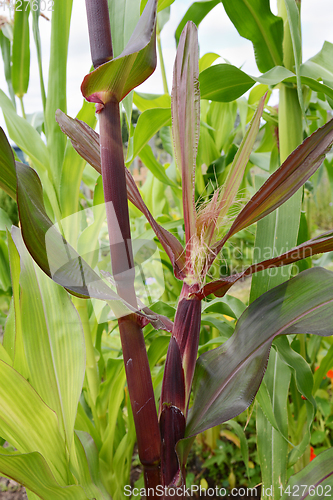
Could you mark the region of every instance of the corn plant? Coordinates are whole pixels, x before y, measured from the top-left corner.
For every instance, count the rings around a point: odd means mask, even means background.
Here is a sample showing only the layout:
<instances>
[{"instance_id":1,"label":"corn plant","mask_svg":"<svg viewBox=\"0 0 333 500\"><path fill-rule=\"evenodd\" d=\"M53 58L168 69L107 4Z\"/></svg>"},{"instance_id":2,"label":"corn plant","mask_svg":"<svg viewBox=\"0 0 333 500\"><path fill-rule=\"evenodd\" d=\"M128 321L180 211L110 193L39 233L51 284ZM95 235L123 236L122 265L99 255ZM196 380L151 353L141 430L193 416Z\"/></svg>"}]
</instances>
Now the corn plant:
<instances>
[{"instance_id":1,"label":"corn plant","mask_svg":"<svg viewBox=\"0 0 333 500\"><path fill-rule=\"evenodd\" d=\"M98 395L96 366L90 332L82 309L79 322L69 294L80 310L80 299L96 299L108 302L118 320L129 395L141 461L149 496L167 496L167 488L178 487L177 496L184 496L186 458L195 435L232 418L250 406L261 384L274 337L283 343L281 335L305 333L327 336L332 334L333 273L320 268L310 269L264 293L247 308L239 319L234 334L220 347L197 357L203 300L211 295L222 298L238 279L266 269L277 268L333 249L333 236L330 232L303 243L280 255L252 265L240 273L212 281L206 279L214 260L230 237L278 209L306 182L320 166L333 141L333 121L329 122L306 139L269 178L234 218L230 216L258 130L265 103L265 96L261 99L225 180L206 203L197 208L194 202L194 180L199 131L200 101L197 30L194 24L188 23L181 34L175 63L172 96L172 130L176 162L182 178L182 197L186 247L155 220L145 204L129 170L125 168L121 138L119 103L155 69L156 0L148 0L130 40L120 55L114 57L107 1L86 1L92 59L95 69L85 77L81 89L85 99L95 103L100 123L100 136L83 121L69 118L63 111L57 111L57 120L79 154L101 174L109 238L112 274L99 276L95 267L66 241L64 227L57 228L45 206L45 191L35 170L16 161L5 135L1 133L1 185L18 203L21 227L8 236L14 297L11 315L7 323L6 345L1 348L0 435L18 450L4 448L0 454L0 471L27 486L30 498L109 498L115 478L106 470L115 439L103 425L101 407L108 405L110 418L112 397L119 389L113 380L119 373L119 363L111 363L108 382ZM145 215L171 262L175 276L182 284L174 322L151 311L139 302L134 287L135 275L127 199ZM171 334L165 365L160 402L155 401L143 330L148 323ZM331 449L315 459L307 469L293 479L293 484L332 484ZM85 369L85 351L87 357L86 374L91 420L80 407L75 420ZM34 309L29 311L29 296L35 293ZM31 331L35 320L36 332L29 338L24 331ZM47 324L59 325L51 336ZM303 387L304 397L312 398L307 387ZM32 410L35 420L26 415L26 407ZM122 450L129 444L125 438L119 445ZM122 377L116 377L121 388Z\"/></svg>"}]
</instances>

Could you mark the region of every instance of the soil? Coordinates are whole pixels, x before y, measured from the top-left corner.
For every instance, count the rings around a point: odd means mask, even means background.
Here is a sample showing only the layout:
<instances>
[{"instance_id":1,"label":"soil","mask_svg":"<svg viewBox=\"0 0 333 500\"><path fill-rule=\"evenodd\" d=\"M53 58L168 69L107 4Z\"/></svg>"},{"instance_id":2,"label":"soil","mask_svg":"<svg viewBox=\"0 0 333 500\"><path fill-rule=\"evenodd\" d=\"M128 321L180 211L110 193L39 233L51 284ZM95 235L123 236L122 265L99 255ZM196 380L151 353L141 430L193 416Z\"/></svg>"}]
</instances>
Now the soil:
<instances>
[{"instance_id":1,"label":"soil","mask_svg":"<svg viewBox=\"0 0 333 500\"><path fill-rule=\"evenodd\" d=\"M27 496L25 490L26 489L14 481L6 478L0 477L0 500L27 500Z\"/></svg>"}]
</instances>

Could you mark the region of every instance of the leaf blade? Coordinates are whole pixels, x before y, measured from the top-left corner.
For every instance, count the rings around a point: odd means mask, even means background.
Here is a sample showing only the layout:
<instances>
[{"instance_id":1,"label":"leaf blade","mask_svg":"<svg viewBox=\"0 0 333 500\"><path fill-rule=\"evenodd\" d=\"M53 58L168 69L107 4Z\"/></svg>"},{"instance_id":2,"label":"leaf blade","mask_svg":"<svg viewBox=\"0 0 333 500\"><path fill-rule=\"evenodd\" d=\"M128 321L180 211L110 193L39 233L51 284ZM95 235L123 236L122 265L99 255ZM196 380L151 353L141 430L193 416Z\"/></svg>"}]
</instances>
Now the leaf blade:
<instances>
[{"instance_id":1,"label":"leaf blade","mask_svg":"<svg viewBox=\"0 0 333 500\"><path fill-rule=\"evenodd\" d=\"M251 304L239 320L233 335L223 346L202 355L197 362L197 369L194 381L194 401L187 424L186 437L191 436L215 425L234 417L249 406L258 389L265 371L272 340L276 335L295 333L313 333L323 336L331 335L333 330L332 313L333 296L332 273L320 268L314 268L306 271L289 281L267 292ZM209 378L211 385L206 385ZM246 378L242 375L246 371Z\"/></svg>"}]
</instances>

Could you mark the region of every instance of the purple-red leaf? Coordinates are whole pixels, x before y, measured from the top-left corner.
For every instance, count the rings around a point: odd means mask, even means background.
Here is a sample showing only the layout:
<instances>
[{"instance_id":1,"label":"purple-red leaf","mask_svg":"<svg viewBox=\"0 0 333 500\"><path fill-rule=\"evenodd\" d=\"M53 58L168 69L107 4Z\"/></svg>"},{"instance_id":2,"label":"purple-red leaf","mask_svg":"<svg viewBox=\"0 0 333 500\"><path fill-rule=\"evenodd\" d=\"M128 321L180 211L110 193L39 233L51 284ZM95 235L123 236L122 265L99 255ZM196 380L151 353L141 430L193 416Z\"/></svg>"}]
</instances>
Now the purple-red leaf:
<instances>
[{"instance_id":1,"label":"purple-red leaf","mask_svg":"<svg viewBox=\"0 0 333 500\"><path fill-rule=\"evenodd\" d=\"M333 335L333 272L320 268L314 268L305 271L294 278L265 293L251 304L239 319L234 333L230 339L220 347L201 355L198 360L193 384L194 398L187 422L186 436L192 436L235 417L247 408L253 400L264 375L272 342L275 337L282 334L311 333L323 336Z\"/></svg>"},{"instance_id":2,"label":"purple-red leaf","mask_svg":"<svg viewBox=\"0 0 333 500\"><path fill-rule=\"evenodd\" d=\"M247 227L266 216L280 206L292 196L315 172L318 169L331 146L333 141L333 119L332 119L306 139L286 160L277 171L272 174L259 190L246 205L237 217L227 234L222 240L215 244L212 250L216 256L228 238L242 229Z\"/></svg>"},{"instance_id":3,"label":"purple-red leaf","mask_svg":"<svg viewBox=\"0 0 333 500\"><path fill-rule=\"evenodd\" d=\"M171 261L174 268L175 276L179 279L184 279L185 273L185 252L180 242L169 232L157 223L148 209L143 200L136 184L129 170L125 169L128 199L144 214L151 226ZM98 134L86 124L79 120L71 118L61 111L59 109L56 114L56 119L61 129L70 139L75 150L91 165L95 168L97 172L101 173L100 143Z\"/></svg>"},{"instance_id":4,"label":"purple-red leaf","mask_svg":"<svg viewBox=\"0 0 333 500\"><path fill-rule=\"evenodd\" d=\"M152 74L156 67L156 50L155 43L156 21L156 8L157 0L148 0L147 4L129 41L124 50L119 56L104 64L85 76L81 88L82 94L88 101L103 104L115 98L119 102L132 90L143 82Z\"/></svg>"},{"instance_id":5,"label":"purple-red leaf","mask_svg":"<svg viewBox=\"0 0 333 500\"><path fill-rule=\"evenodd\" d=\"M244 176L244 172L246 167L256 138L259 130L260 120L262 115L267 94L267 92L260 100L259 104L248 127L241 144L235 156L221 192L219 196L220 212L219 216L221 219L226 216L230 207L234 201Z\"/></svg>"},{"instance_id":6,"label":"purple-red leaf","mask_svg":"<svg viewBox=\"0 0 333 500\"><path fill-rule=\"evenodd\" d=\"M196 232L196 216L194 200L194 180L199 133L200 113L200 96L198 78L199 74L198 61L198 47L197 28L192 22L188 22L181 35L174 66L174 71L172 95L172 129L175 151L176 162L181 172L182 179L184 223L187 249L187 262L189 262L191 245Z\"/></svg>"},{"instance_id":7,"label":"purple-red leaf","mask_svg":"<svg viewBox=\"0 0 333 500\"><path fill-rule=\"evenodd\" d=\"M193 292L198 298L202 299L210 294L213 294L219 297L223 297L235 282L244 277L268 269L287 265L317 254L333 251L333 232L330 231L299 245L279 256L254 264L250 266L242 272L207 283L201 290Z\"/></svg>"}]
</instances>

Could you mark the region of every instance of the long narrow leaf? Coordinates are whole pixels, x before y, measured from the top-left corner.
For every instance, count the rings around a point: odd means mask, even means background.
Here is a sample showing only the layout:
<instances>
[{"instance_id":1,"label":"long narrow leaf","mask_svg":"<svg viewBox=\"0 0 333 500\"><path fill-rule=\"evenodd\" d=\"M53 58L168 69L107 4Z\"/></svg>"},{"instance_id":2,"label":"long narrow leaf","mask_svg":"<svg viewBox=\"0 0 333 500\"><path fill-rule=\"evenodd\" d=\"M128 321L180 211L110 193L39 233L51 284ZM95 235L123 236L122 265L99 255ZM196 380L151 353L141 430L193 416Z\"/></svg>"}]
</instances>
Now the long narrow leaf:
<instances>
[{"instance_id":1,"label":"long narrow leaf","mask_svg":"<svg viewBox=\"0 0 333 500\"><path fill-rule=\"evenodd\" d=\"M55 112L59 108L66 112L67 108L66 90L67 62L69 32L73 0L66 0L66 2L55 2L52 14L51 43L49 71L47 99L45 113L45 127L51 170L51 177L55 182L57 192L60 187L61 171L65 151L66 141L55 121Z\"/></svg>"},{"instance_id":2,"label":"long narrow leaf","mask_svg":"<svg viewBox=\"0 0 333 500\"><path fill-rule=\"evenodd\" d=\"M66 485L68 475L66 457L65 443L61 436L58 426L58 419L55 413L46 405L28 382L16 371L0 360L0 373L1 377L0 396L0 434L4 438L21 453L29 453L37 451L43 455L52 471L56 480Z\"/></svg>"},{"instance_id":3,"label":"long narrow leaf","mask_svg":"<svg viewBox=\"0 0 333 500\"><path fill-rule=\"evenodd\" d=\"M174 74L172 94L172 130L175 149L175 157L182 176L183 204L186 244L191 245L191 240L196 233L196 215L194 201L194 179L196 162L196 158L199 136L200 110L200 99L198 78L199 74L198 63L198 46L197 29L193 23L188 22L181 35L174 66Z\"/></svg>"},{"instance_id":4,"label":"long narrow leaf","mask_svg":"<svg viewBox=\"0 0 333 500\"><path fill-rule=\"evenodd\" d=\"M197 1L192 3L183 17L176 29L175 34L176 42L178 46L181 33L182 33L183 29L188 21L192 21L198 28L201 22L207 15L221 0L204 0L202 1Z\"/></svg>"},{"instance_id":5,"label":"long narrow leaf","mask_svg":"<svg viewBox=\"0 0 333 500\"><path fill-rule=\"evenodd\" d=\"M27 92L29 83L30 63L30 48L29 25L29 21L30 5L25 4L23 7L14 9L15 13L14 18L13 43L12 50L12 82L14 91L17 96L21 98Z\"/></svg>"},{"instance_id":6,"label":"long narrow leaf","mask_svg":"<svg viewBox=\"0 0 333 500\"><path fill-rule=\"evenodd\" d=\"M35 265L24 244L19 229L13 226L12 235L20 257L21 272L20 277L20 303L22 322L22 333L30 374L29 381L48 406L56 412L61 423L61 427L64 431L69 449L73 439L74 425L78 401L81 393L85 368L85 355L84 340L81 322L77 313L65 290L51 280ZM60 308L64 313L59 316Z\"/></svg>"},{"instance_id":7,"label":"long narrow leaf","mask_svg":"<svg viewBox=\"0 0 333 500\"><path fill-rule=\"evenodd\" d=\"M229 171L220 195L219 196L219 204L221 208L219 216L222 219L227 213L230 207L234 201L242 181L244 173L246 167L256 138L259 130L259 126L267 94L261 99L247 130L240 146L234 158L233 162Z\"/></svg>"},{"instance_id":8,"label":"long narrow leaf","mask_svg":"<svg viewBox=\"0 0 333 500\"><path fill-rule=\"evenodd\" d=\"M211 282L205 285L196 295L202 298L207 296L212 293L220 297L224 296L228 290L235 282L244 277L264 270L287 265L304 259L320 253L333 251L333 234L331 231L310 240L276 257L254 264L250 266L242 272L217 280Z\"/></svg>"},{"instance_id":9,"label":"long narrow leaf","mask_svg":"<svg viewBox=\"0 0 333 500\"><path fill-rule=\"evenodd\" d=\"M269 0L234 0L231 2L227 0L222 0L226 12L238 31L240 35L248 39L253 43L257 66L261 72L267 71L273 67L278 65L282 65L283 57L282 40L283 42L283 23L282 19L272 14L270 9Z\"/></svg>"},{"instance_id":10,"label":"long narrow leaf","mask_svg":"<svg viewBox=\"0 0 333 500\"><path fill-rule=\"evenodd\" d=\"M219 252L226 240L231 237L235 233L261 219L273 211L280 206L292 196L313 174L318 169L327 153L331 147L333 140L333 118L309 137L291 154L276 172L272 174L269 178L259 190L246 205L237 217L227 234L216 246L215 250Z\"/></svg>"},{"instance_id":11,"label":"long narrow leaf","mask_svg":"<svg viewBox=\"0 0 333 500\"><path fill-rule=\"evenodd\" d=\"M242 412L250 405L259 387L265 371L271 344L275 336L283 334L311 333L323 336L333 335L333 289L332 285L333 273L320 268L314 268L305 271L291 280L267 292L251 304L239 319L233 336L222 346L204 354L198 359L196 373L193 385L194 391L194 400L187 423L186 436L191 436L230 419Z\"/></svg>"},{"instance_id":12,"label":"long narrow leaf","mask_svg":"<svg viewBox=\"0 0 333 500\"><path fill-rule=\"evenodd\" d=\"M52 499L53 500L88 500L89 498L85 493L82 487L78 485L67 486L65 482L57 482L54 477L47 463L41 454L36 452L27 454L7 453L2 448L0 451L0 471L7 476L26 486L29 490L35 493L37 497L46 500ZM98 497L98 500L102 500L103 497Z\"/></svg>"},{"instance_id":13,"label":"long narrow leaf","mask_svg":"<svg viewBox=\"0 0 333 500\"><path fill-rule=\"evenodd\" d=\"M319 500L331 496L333 485L333 470L332 466L333 458L333 448L329 448L329 449L321 453L299 472L295 475L291 476L286 487L281 489L280 492L283 493L280 500L287 500L289 497L289 492L293 491L293 498L300 500L310 499Z\"/></svg>"}]
</instances>

